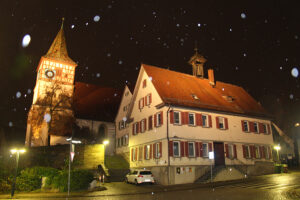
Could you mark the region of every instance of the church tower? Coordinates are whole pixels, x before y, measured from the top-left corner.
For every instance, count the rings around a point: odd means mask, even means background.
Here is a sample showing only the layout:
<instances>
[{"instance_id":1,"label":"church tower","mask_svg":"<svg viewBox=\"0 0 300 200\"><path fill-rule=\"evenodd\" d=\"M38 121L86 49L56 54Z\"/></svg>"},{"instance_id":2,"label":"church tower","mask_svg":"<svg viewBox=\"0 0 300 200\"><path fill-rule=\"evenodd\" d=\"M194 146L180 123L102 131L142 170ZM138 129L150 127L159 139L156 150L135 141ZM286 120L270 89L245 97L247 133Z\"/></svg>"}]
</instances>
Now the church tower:
<instances>
[{"instance_id":1,"label":"church tower","mask_svg":"<svg viewBox=\"0 0 300 200\"><path fill-rule=\"evenodd\" d=\"M72 108L72 104L74 89L74 85L75 69L77 65L68 55L63 27L64 20L63 18L61 27L46 55L42 56L37 68L37 73L36 84L34 89L33 102L28 115L28 116L25 146L46 146L66 143L65 142L66 137L70 136L72 131L71 128L74 117Z\"/></svg>"},{"instance_id":2,"label":"church tower","mask_svg":"<svg viewBox=\"0 0 300 200\"><path fill-rule=\"evenodd\" d=\"M196 46L195 49L195 53L190 59L188 63L191 65L192 65L193 71L193 76L199 77L202 78L204 77L204 73L203 66L206 61L207 61L203 56L198 53L198 50Z\"/></svg>"}]
</instances>

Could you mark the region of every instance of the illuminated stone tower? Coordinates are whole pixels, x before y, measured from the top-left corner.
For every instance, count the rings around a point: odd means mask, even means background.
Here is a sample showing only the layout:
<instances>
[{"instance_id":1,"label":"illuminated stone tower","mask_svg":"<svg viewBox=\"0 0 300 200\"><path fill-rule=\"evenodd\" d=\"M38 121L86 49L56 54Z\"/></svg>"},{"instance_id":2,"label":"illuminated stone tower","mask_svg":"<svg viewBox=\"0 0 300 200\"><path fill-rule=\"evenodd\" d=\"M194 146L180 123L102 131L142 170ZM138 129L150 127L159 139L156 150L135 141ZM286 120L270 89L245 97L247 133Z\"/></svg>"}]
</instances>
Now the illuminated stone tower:
<instances>
[{"instance_id":1,"label":"illuminated stone tower","mask_svg":"<svg viewBox=\"0 0 300 200\"><path fill-rule=\"evenodd\" d=\"M58 33L48 51L45 55L41 57L37 70L37 75L36 84L34 89L33 102L30 110L28 114L28 118L25 144L28 146L42 146L55 145L61 143L65 143L65 138L71 134L71 125L73 118L72 102L74 90L74 85L75 69L77 65L68 55L67 50L63 27L64 18L61 27Z\"/></svg>"},{"instance_id":2,"label":"illuminated stone tower","mask_svg":"<svg viewBox=\"0 0 300 200\"><path fill-rule=\"evenodd\" d=\"M207 61L203 56L198 53L198 50L196 46L195 49L195 53L190 59L188 63L191 65L192 65L193 69L193 76L199 77L202 78L204 77L204 73L203 66L206 61Z\"/></svg>"}]
</instances>

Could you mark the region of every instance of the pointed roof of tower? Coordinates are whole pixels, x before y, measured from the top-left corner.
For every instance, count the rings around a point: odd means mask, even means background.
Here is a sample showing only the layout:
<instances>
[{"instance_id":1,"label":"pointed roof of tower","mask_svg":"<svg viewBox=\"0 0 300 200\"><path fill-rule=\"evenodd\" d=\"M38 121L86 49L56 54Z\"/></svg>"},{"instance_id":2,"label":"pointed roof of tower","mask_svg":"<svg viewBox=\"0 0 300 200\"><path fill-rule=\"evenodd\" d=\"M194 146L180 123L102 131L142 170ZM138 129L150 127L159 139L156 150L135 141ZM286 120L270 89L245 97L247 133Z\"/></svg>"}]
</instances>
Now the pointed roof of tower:
<instances>
[{"instance_id":1,"label":"pointed roof of tower","mask_svg":"<svg viewBox=\"0 0 300 200\"><path fill-rule=\"evenodd\" d=\"M202 63L205 63L207 61L205 57L198 53L198 49L196 46L194 49L195 53L190 59L188 63L192 65L194 63L192 62L199 61Z\"/></svg>"},{"instance_id":2,"label":"pointed roof of tower","mask_svg":"<svg viewBox=\"0 0 300 200\"><path fill-rule=\"evenodd\" d=\"M64 32L63 28L64 18L62 18L62 24L60 29L58 33L48 51L46 55L43 56L46 58L48 58L53 59L59 61L66 62L73 65L77 65L68 55L66 43Z\"/></svg>"}]
</instances>

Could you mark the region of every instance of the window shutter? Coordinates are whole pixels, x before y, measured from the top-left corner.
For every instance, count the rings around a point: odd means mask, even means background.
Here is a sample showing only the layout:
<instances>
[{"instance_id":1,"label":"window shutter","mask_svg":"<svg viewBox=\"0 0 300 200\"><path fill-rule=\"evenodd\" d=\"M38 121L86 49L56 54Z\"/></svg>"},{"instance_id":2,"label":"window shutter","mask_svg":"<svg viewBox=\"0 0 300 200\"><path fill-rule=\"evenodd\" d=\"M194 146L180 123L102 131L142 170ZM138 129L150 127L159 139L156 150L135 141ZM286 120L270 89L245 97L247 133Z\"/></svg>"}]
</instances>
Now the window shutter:
<instances>
[{"instance_id":1,"label":"window shutter","mask_svg":"<svg viewBox=\"0 0 300 200\"><path fill-rule=\"evenodd\" d=\"M156 149L156 144L155 143L151 145L153 146L152 150L153 149L152 151L153 155L153 159L155 159Z\"/></svg>"},{"instance_id":2,"label":"window shutter","mask_svg":"<svg viewBox=\"0 0 300 200\"><path fill-rule=\"evenodd\" d=\"M189 124L189 113L187 112L185 112L185 124Z\"/></svg>"},{"instance_id":3,"label":"window shutter","mask_svg":"<svg viewBox=\"0 0 300 200\"><path fill-rule=\"evenodd\" d=\"M271 131L270 124L267 124L268 135L269 134L271 134Z\"/></svg>"},{"instance_id":4,"label":"window shutter","mask_svg":"<svg viewBox=\"0 0 300 200\"><path fill-rule=\"evenodd\" d=\"M173 141L169 141L169 156L172 157L173 155Z\"/></svg>"},{"instance_id":5,"label":"window shutter","mask_svg":"<svg viewBox=\"0 0 300 200\"><path fill-rule=\"evenodd\" d=\"M250 146L251 158L255 158L255 150L253 145Z\"/></svg>"},{"instance_id":6,"label":"window shutter","mask_svg":"<svg viewBox=\"0 0 300 200\"><path fill-rule=\"evenodd\" d=\"M188 149L188 142L186 140L185 145L185 155L187 158L189 154Z\"/></svg>"},{"instance_id":7,"label":"window shutter","mask_svg":"<svg viewBox=\"0 0 300 200\"><path fill-rule=\"evenodd\" d=\"M137 128L138 126L137 130L137 133L140 133L141 129L141 122L137 122L138 124Z\"/></svg>"},{"instance_id":8,"label":"window shutter","mask_svg":"<svg viewBox=\"0 0 300 200\"><path fill-rule=\"evenodd\" d=\"M202 115L198 113L196 113L196 125L198 126L202 126Z\"/></svg>"},{"instance_id":9,"label":"window shutter","mask_svg":"<svg viewBox=\"0 0 300 200\"><path fill-rule=\"evenodd\" d=\"M180 144L180 151L181 155L179 156L184 157L185 156L184 151L184 146L185 146L183 141L181 141Z\"/></svg>"},{"instance_id":10,"label":"window shutter","mask_svg":"<svg viewBox=\"0 0 300 200\"><path fill-rule=\"evenodd\" d=\"M153 148L151 147L153 147L151 143L150 145L150 150L149 155L149 159L152 159L152 154Z\"/></svg>"},{"instance_id":11,"label":"window shutter","mask_svg":"<svg viewBox=\"0 0 300 200\"><path fill-rule=\"evenodd\" d=\"M132 129L132 135L135 135L134 130L135 124L133 122Z\"/></svg>"},{"instance_id":12,"label":"window shutter","mask_svg":"<svg viewBox=\"0 0 300 200\"><path fill-rule=\"evenodd\" d=\"M241 121L242 131L246 132L244 131L246 131L244 126L244 122L246 121L242 120Z\"/></svg>"},{"instance_id":13,"label":"window shutter","mask_svg":"<svg viewBox=\"0 0 300 200\"><path fill-rule=\"evenodd\" d=\"M200 153L200 157L203 157L203 147L202 142L199 143Z\"/></svg>"},{"instance_id":14,"label":"window shutter","mask_svg":"<svg viewBox=\"0 0 300 200\"><path fill-rule=\"evenodd\" d=\"M155 114L154 117L154 126L157 127L157 114Z\"/></svg>"},{"instance_id":15,"label":"window shutter","mask_svg":"<svg viewBox=\"0 0 300 200\"><path fill-rule=\"evenodd\" d=\"M265 150L264 146L261 146L261 151L260 149L261 153L261 158L265 158Z\"/></svg>"},{"instance_id":16,"label":"window shutter","mask_svg":"<svg viewBox=\"0 0 300 200\"><path fill-rule=\"evenodd\" d=\"M141 109L141 100L139 100L139 109Z\"/></svg>"},{"instance_id":17,"label":"window shutter","mask_svg":"<svg viewBox=\"0 0 300 200\"><path fill-rule=\"evenodd\" d=\"M174 111L172 109L170 112L170 123L173 124L174 122Z\"/></svg>"},{"instance_id":18,"label":"window shutter","mask_svg":"<svg viewBox=\"0 0 300 200\"><path fill-rule=\"evenodd\" d=\"M152 94L150 92L149 97L149 104L153 103L152 102Z\"/></svg>"},{"instance_id":19,"label":"window shutter","mask_svg":"<svg viewBox=\"0 0 300 200\"><path fill-rule=\"evenodd\" d=\"M145 96L143 99L142 97L142 108L145 106L146 98Z\"/></svg>"},{"instance_id":20,"label":"window shutter","mask_svg":"<svg viewBox=\"0 0 300 200\"><path fill-rule=\"evenodd\" d=\"M160 119L160 121L161 119L160 124L163 125L163 111L160 112L161 117Z\"/></svg>"},{"instance_id":21,"label":"window shutter","mask_svg":"<svg viewBox=\"0 0 300 200\"><path fill-rule=\"evenodd\" d=\"M146 160L146 150L147 146L145 144L144 146L144 160Z\"/></svg>"},{"instance_id":22,"label":"window shutter","mask_svg":"<svg viewBox=\"0 0 300 200\"><path fill-rule=\"evenodd\" d=\"M209 127L212 127L212 119L210 115L208 115L209 125Z\"/></svg>"},{"instance_id":23,"label":"window shutter","mask_svg":"<svg viewBox=\"0 0 300 200\"><path fill-rule=\"evenodd\" d=\"M250 130L250 132L255 132L254 127L254 123L253 122L249 122Z\"/></svg>"},{"instance_id":24,"label":"window shutter","mask_svg":"<svg viewBox=\"0 0 300 200\"><path fill-rule=\"evenodd\" d=\"M133 161L133 148L131 148L131 161Z\"/></svg>"},{"instance_id":25,"label":"window shutter","mask_svg":"<svg viewBox=\"0 0 300 200\"><path fill-rule=\"evenodd\" d=\"M225 149L226 157L229 158L229 149L228 144L225 144Z\"/></svg>"},{"instance_id":26,"label":"window shutter","mask_svg":"<svg viewBox=\"0 0 300 200\"><path fill-rule=\"evenodd\" d=\"M246 146L244 145L242 145L243 151L243 157L246 158Z\"/></svg>"},{"instance_id":27,"label":"window shutter","mask_svg":"<svg viewBox=\"0 0 300 200\"><path fill-rule=\"evenodd\" d=\"M195 145L196 157L199 157L200 156L199 147L199 142L195 142Z\"/></svg>"},{"instance_id":28,"label":"window shutter","mask_svg":"<svg viewBox=\"0 0 300 200\"><path fill-rule=\"evenodd\" d=\"M235 143L233 146L234 150L234 158L237 158L237 151Z\"/></svg>"},{"instance_id":29,"label":"window shutter","mask_svg":"<svg viewBox=\"0 0 300 200\"><path fill-rule=\"evenodd\" d=\"M259 133L264 133L263 124L264 123L259 123Z\"/></svg>"},{"instance_id":30,"label":"window shutter","mask_svg":"<svg viewBox=\"0 0 300 200\"><path fill-rule=\"evenodd\" d=\"M147 119L145 117L144 122L144 131L148 130L147 129Z\"/></svg>"},{"instance_id":31,"label":"window shutter","mask_svg":"<svg viewBox=\"0 0 300 200\"><path fill-rule=\"evenodd\" d=\"M162 155L162 142L160 142L159 144L160 150L159 148L160 152L160 156L159 156L161 159Z\"/></svg>"},{"instance_id":32,"label":"window shutter","mask_svg":"<svg viewBox=\"0 0 300 200\"><path fill-rule=\"evenodd\" d=\"M135 153L135 159L137 162L138 154L138 148L136 148Z\"/></svg>"},{"instance_id":33,"label":"window shutter","mask_svg":"<svg viewBox=\"0 0 300 200\"><path fill-rule=\"evenodd\" d=\"M208 147L209 152L212 152L212 143L208 143L209 149Z\"/></svg>"},{"instance_id":34,"label":"window shutter","mask_svg":"<svg viewBox=\"0 0 300 200\"><path fill-rule=\"evenodd\" d=\"M220 127L219 126L219 117L216 117L216 126L219 130Z\"/></svg>"},{"instance_id":35,"label":"window shutter","mask_svg":"<svg viewBox=\"0 0 300 200\"><path fill-rule=\"evenodd\" d=\"M225 129L227 130L229 128L228 125L228 119L226 118L224 118L225 124Z\"/></svg>"}]
</instances>

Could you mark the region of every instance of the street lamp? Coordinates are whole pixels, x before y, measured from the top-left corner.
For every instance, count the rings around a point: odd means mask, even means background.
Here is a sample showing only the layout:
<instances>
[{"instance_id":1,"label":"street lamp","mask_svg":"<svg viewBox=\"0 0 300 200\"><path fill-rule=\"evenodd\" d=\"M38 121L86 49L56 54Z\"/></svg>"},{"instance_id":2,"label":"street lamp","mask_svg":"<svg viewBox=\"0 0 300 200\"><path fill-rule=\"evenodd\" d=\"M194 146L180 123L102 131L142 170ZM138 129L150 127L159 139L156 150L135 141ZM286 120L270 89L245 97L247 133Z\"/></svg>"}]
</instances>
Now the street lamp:
<instances>
[{"instance_id":1,"label":"street lamp","mask_svg":"<svg viewBox=\"0 0 300 200\"><path fill-rule=\"evenodd\" d=\"M277 152L277 158L279 163L280 163L279 156L279 151L281 148L279 145L278 146L274 146L274 148Z\"/></svg>"},{"instance_id":2,"label":"street lamp","mask_svg":"<svg viewBox=\"0 0 300 200\"><path fill-rule=\"evenodd\" d=\"M72 150L72 144L79 144L82 142L79 140L73 140L72 137L71 138L67 138L66 141L68 141L70 144L70 151L69 160L69 164L68 179L68 197L70 193L70 180L71 174L70 176L71 166L71 160L73 159L72 156L72 154L74 158L74 152Z\"/></svg>"},{"instance_id":3,"label":"street lamp","mask_svg":"<svg viewBox=\"0 0 300 200\"><path fill-rule=\"evenodd\" d=\"M13 180L11 194L11 199L14 195L16 181L16 178L18 170L19 160L20 152L21 154L26 152L26 150L24 149L12 149L10 150L12 154L16 154L16 169L15 174Z\"/></svg>"}]
</instances>

